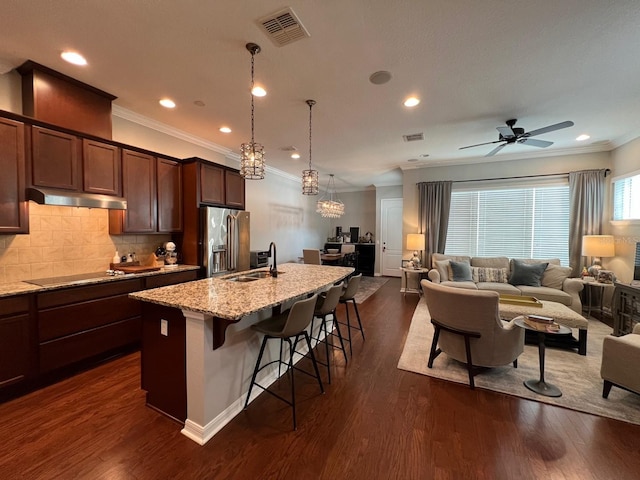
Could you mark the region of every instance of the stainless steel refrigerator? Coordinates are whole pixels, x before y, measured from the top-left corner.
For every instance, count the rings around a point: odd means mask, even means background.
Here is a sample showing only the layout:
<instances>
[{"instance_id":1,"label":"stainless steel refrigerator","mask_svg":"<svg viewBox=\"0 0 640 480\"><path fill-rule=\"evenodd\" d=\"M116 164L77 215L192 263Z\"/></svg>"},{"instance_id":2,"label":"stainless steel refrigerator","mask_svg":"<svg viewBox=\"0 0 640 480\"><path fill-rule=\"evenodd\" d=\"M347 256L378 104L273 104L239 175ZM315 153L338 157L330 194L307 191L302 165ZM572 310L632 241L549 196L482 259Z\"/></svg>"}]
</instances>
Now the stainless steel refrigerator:
<instances>
[{"instance_id":1,"label":"stainless steel refrigerator","mask_svg":"<svg viewBox=\"0 0 640 480\"><path fill-rule=\"evenodd\" d=\"M200 211L201 217L201 237L203 257L202 263L206 270L207 277L215 276L233 272L249 270L250 266L250 216L249 212L226 208L210 207L201 207Z\"/></svg>"}]
</instances>

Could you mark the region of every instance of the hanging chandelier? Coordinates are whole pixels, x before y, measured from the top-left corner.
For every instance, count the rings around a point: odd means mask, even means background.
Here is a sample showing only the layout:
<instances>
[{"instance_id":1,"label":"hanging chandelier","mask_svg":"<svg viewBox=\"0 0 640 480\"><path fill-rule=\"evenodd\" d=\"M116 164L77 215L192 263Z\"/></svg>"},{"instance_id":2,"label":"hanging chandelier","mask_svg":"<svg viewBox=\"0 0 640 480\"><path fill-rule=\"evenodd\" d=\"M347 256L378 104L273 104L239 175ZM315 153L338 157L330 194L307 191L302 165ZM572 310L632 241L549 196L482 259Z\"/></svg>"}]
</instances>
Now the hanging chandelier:
<instances>
[{"instance_id":1,"label":"hanging chandelier","mask_svg":"<svg viewBox=\"0 0 640 480\"><path fill-rule=\"evenodd\" d=\"M265 175L264 150L263 145L254 141L254 96L253 92L254 86L254 56L261 51L260 46L254 43L247 43L246 48L251 54L251 139L250 143L243 143L241 146L240 175L244 178L250 180L256 180L263 179Z\"/></svg>"},{"instance_id":2,"label":"hanging chandelier","mask_svg":"<svg viewBox=\"0 0 640 480\"><path fill-rule=\"evenodd\" d=\"M345 213L344 204L338 199L334 199L335 189L334 175L330 174L329 182L328 182L326 194L317 202L317 207L316 212L321 214L322 217L329 218L339 218Z\"/></svg>"},{"instance_id":3,"label":"hanging chandelier","mask_svg":"<svg viewBox=\"0 0 640 480\"><path fill-rule=\"evenodd\" d=\"M319 191L318 175L318 171L312 169L312 107L316 104L315 100L310 99L305 101L309 107L309 167L307 170L303 170L302 175L302 195L317 195Z\"/></svg>"}]
</instances>

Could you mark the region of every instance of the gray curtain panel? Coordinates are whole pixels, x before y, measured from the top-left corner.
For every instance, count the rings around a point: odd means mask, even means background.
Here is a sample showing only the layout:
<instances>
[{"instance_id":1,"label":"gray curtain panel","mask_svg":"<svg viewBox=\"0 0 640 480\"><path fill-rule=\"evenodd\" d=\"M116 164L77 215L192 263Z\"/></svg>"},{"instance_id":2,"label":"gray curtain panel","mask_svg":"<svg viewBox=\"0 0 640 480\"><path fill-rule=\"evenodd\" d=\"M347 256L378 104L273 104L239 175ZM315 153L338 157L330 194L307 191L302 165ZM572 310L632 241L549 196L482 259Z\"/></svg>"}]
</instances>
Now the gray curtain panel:
<instances>
[{"instance_id":1,"label":"gray curtain panel","mask_svg":"<svg viewBox=\"0 0 640 480\"><path fill-rule=\"evenodd\" d=\"M582 235L601 235L602 217L604 202L606 169L588 170L569 173L570 199L569 257L573 277L580 276L582 265Z\"/></svg>"},{"instance_id":2,"label":"gray curtain panel","mask_svg":"<svg viewBox=\"0 0 640 480\"><path fill-rule=\"evenodd\" d=\"M425 242L423 264L428 267L431 267L431 255L434 253L444 253L448 226L451 200L452 181L440 181L438 182L424 182L418 183L419 195L419 232L425 234Z\"/></svg>"}]
</instances>

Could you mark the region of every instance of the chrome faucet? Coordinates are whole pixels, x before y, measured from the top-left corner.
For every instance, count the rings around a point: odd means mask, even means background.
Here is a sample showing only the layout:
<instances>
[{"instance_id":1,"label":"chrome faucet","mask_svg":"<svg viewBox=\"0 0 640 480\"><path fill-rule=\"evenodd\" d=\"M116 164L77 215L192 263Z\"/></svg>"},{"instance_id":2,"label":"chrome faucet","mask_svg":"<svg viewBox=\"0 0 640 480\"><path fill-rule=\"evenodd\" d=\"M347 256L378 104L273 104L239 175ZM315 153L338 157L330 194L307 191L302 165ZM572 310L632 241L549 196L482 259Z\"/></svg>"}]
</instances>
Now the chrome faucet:
<instances>
[{"instance_id":1,"label":"chrome faucet","mask_svg":"<svg viewBox=\"0 0 640 480\"><path fill-rule=\"evenodd\" d=\"M273 264L271 265L269 270L270 274L273 278L277 278L278 273L277 270L276 248L275 242L271 242L269 246L268 255L268 257L271 257L271 250L273 246Z\"/></svg>"}]
</instances>

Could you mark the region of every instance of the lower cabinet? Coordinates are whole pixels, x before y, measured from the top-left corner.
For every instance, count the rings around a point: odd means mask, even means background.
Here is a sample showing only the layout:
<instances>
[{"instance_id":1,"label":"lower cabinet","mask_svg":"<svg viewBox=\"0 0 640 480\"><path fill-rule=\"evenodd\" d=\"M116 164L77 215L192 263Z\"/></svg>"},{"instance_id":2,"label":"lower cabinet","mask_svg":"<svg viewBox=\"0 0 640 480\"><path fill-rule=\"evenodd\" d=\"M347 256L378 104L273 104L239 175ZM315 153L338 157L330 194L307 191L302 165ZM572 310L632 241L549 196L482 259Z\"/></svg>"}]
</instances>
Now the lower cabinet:
<instances>
[{"instance_id":1,"label":"lower cabinet","mask_svg":"<svg viewBox=\"0 0 640 480\"><path fill-rule=\"evenodd\" d=\"M30 355L32 350L30 346L29 323L30 319L29 312L29 299L28 295L23 295L0 300L0 389L18 384L28 378L30 371Z\"/></svg>"},{"instance_id":2,"label":"lower cabinet","mask_svg":"<svg viewBox=\"0 0 640 480\"><path fill-rule=\"evenodd\" d=\"M142 278L84 286L42 293L37 295L38 334L39 344L39 373L42 374L131 345L139 344L141 336L141 309L138 301L127 298L129 293L143 289Z\"/></svg>"}]
</instances>

